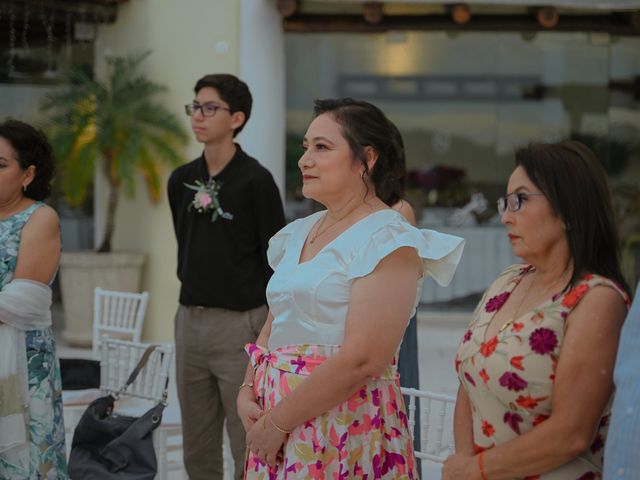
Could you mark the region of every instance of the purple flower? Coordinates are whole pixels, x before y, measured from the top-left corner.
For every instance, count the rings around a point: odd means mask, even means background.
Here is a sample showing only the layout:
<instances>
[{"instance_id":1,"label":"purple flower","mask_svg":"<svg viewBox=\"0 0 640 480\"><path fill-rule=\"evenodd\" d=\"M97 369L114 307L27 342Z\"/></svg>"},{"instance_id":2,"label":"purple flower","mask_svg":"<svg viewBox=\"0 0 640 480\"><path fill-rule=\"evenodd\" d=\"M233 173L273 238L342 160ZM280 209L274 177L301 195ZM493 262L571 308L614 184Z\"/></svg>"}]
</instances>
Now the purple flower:
<instances>
[{"instance_id":1,"label":"purple flower","mask_svg":"<svg viewBox=\"0 0 640 480\"><path fill-rule=\"evenodd\" d=\"M297 359L292 361L291 360L292 365L296 365L296 369L294 373L299 374L302 369L306 366L306 362L304 361L300 355L298 355Z\"/></svg>"},{"instance_id":2,"label":"purple flower","mask_svg":"<svg viewBox=\"0 0 640 480\"><path fill-rule=\"evenodd\" d=\"M407 171L407 178L409 185L424 188L428 190L434 189L439 190L444 190L451 187L461 181L466 177L466 173L464 169L442 165L437 165L428 169L418 169Z\"/></svg>"},{"instance_id":3,"label":"purple flower","mask_svg":"<svg viewBox=\"0 0 640 480\"><path fill-rule=\"evenodd\" d=\"M591 453L595 454L599 451L604 447L604 444L602 436L600 433L598 433L590 447Z\"/></svg>"},{"instance_id":4,"label":"purple flower","mask_svg":"<svg viewBox=\"0 0 640 480\"><path fill-rule=\"evenodd\" d=\"M380 405L380 392L378 388L376 388L372 390L372 404L377 407L381 406Z\"/></svg>"},{"instance_id":5,"label":"purple flower","mask_svg":"<svg viewBox=\"0 0 640 480\"><path fill-rule=\"evenodd\" d=\"M523 420L521 416L517 413L511 412L505 412L503 419L506 424L510 426L511 429L518 434L521 434L519 425Z\"/></svg>"},{"instance_id":6,"label":"purple flower","mask_svg":"<svg viewBox=\"0 0 640 480\"><path fill-rule=\"evenodd\" d=\"M378 409L377 413L373 416L371 420L371 424L374 428L379 429L381 428L382 424L382 422L379 409Z\"/></svg>"},{"instance_id":7,"label":"purple flower","mask_svg":"<svg viewBox=\"0 0 640 480\"><path fill-rule=\"evenodd\" d=\"M493 297L486 302L485 307L485 312L494 312L499 310L504 304L510 296L511 292L506 291Z\"/></svg>"},{"instance_id":8,"label":"purple flower","mask_svg":"<svg viewBox=\"0 0 640 480\"><path fill-rule=\"evenodd\" d=\"M373 456L372 463L374 474L374 478L382 478L393 469L397 465L402 465L406 464L406 459L400 454L392 452L389 452L383 449L381 453Z\"/></svg>"},{"instance_id":9,"label":"purple flower","mask_svg":"<svg viewBox=\"0 0 640 480\"><path fill-rule=\"evenodd\" d=\"M525 380L515 373L511 372L505 372L499 379L499 384L504 387L510 390L516 391L520 391L524 389L528 384L526 380Z\"/></svg>"},{"instance_id":10,"label":"purple flower","mask_svg":"<svg viewBox=\"0 0 640 480\"><path fill-rule=\"evenodd\" d=\"M587 472L578 478L577 480L596 480L597 477L596 476L594 472Z\"/></svg>"},{"instance_id":11,"label":"purple flower","mask_svg":"<svg viewBox=\"0 0 640 480\"><path fill-rule=\"evenodd\" d=\"M463 338L463 343L464 343L468 342L471 338L472 337L472 333L471 330L467 330Z\"/></svg>"},{"instance_id":12,"label":"purple flower","mask_svg":"<svg viewBox=\"0 0 640 480\"><path fill-rule=\"evenodd\" d=\"M406 462L404 456L398 453L385 451L384 460L384 465L383 470L385 473L390 471L397 465L404 465Z\"/></svg>"},{"instance_id":13,"label":"purple flower","mask_svg":"<svg viewBox=\"0 0 640 480\"><path fill-rule=\"evenodd\" d=\"M538 328L532 332L529 338L529 345L534 352L543 355L553 351L558 344L557 336L553 330L546 328Z\"/></svg>"},{"instance_id":14,"label":"purple flower","mask_svg":"<svg viewBox=\"0 0 640 480\"><path fill-rule=\"evenodd\" d=\"M464 375L467 380L475 387L476 385L475 381L471 375L467 372L465 372Z\"/></svg>"}]
</instances>

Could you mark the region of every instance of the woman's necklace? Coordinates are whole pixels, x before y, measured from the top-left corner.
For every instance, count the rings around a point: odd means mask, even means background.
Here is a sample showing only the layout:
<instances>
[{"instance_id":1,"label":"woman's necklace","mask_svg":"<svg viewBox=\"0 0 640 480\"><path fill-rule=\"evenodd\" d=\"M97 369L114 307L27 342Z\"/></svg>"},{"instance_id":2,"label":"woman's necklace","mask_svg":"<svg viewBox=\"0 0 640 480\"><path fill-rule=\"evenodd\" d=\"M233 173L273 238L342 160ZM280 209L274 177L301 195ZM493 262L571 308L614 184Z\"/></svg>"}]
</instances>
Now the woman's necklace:
<instances>
[{"instance_id":1,"label":"woman's necklace","mask_svg":"<svg viewBox=\"0 0 640 480\"><path fill-rule=\"evenodd\" d=\"M329 225L323 229L322 228L328 215L328 210L322 218L318 227L315 233L309 239L309 243L313 244L318 237L340 222L355 211L359 207L364 203L360 203L350 210L344 215L334 222Z\"/></svg>"},{"instance_id":2,"label":"woman's necklace","mask_svg":"<svg viewBox=\"0 0 640 480\"><path fill-rule=\"evenodd\" d=\"M512 324L519 316L519 312L533 285L537 277L534 277L530 284L529 284L512 316L507 322L505 322L499 330L499 333L503 332L506 328ZM556 285L557 281L553 281L546 289L544 289L542 297L545 298L548 292ZM529 273L530 269L527 273Z\"/></svg>"},{"instance_id":3,"label":"woman's necklace","mask_svg":"<svg viewBox=\"0 0 640 480\"><path fill-rule=\"evenodd\" d=\"M519 303L510 319L503 324L500 328L498 333L502 332L518 318L518 313L524 302L527 297L530 290L535 281L535 276L529 284L526 289Z\"/></svg>"}]
</instances>

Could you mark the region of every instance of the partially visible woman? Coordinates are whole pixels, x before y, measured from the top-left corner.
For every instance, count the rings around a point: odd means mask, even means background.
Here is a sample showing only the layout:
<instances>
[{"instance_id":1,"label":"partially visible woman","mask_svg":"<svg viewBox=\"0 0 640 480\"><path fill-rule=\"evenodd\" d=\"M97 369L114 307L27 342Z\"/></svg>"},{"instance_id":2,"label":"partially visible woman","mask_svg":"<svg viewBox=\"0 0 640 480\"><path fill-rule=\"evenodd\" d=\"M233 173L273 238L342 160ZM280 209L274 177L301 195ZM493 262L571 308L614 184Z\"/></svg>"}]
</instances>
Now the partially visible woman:
<instances>
[{"instance_id":1,"label":"partially visible woman","mask_svg":"<svg viewBox=\"0 0 640 480\"><path fill-rule=\"evenodd\" d=\"M613 390L612 375L620 331L629 303L629 292L620 270L618 241L605 173L593 153L581 143L568 141L556 144L533 145L516 153L516 167L508 182L507 195L499 200L498 207L514 252L527 263L509 267L485 293L458 348L456 367L460 381L454 424L456 451L443 465L444 480L503 479L585 480L601 478L603 454Z\"/></svg>"},{"instance_id":2,"label":"partially visible woman","mask_svg":"<svg viewBox=\"0 0 640 480\"><path fill-rule=\"evenodd\" d=\"M59 220L56 212L42 202L50 193L54 167L52 150L44 134L25 123L15 120L0 122L0 396L0 478L15 480L67 479L59 365L55 353L55 343L51 325L51 283L57 271L61 247Z\"/></svg>"},{"instance_id":3,"label":"partially visible woman","mask_svg":"<svg viewBox=\"0 0 640 480\"><path fill-rule=\"evenodd\" d=\"M266 479L350 478L417 479L416 463L404 405L400 390L395 359L406 325L414 312L424 278L429 275L446 284L453 274L462 252L462 239L429 231L420 231L408 223L402 215L389 207L400 201L405 173L404 152L396 128L376 106L352 99L316 100L314 117L304 137L304 153L298 163L303 175L303 194L325 205L328 209L291 223L271 238L267 255L274 272L266 290L270 314L255 344L247 347L252 360L237 400L239 415L247 431L247 445L249 449L245 478Z\"/></svg>"},{"instance_id":4,"label":"partially visible woman","mask_svg":"<svg viewBox=\"0 0 640 480\"><path fill-rule=\"evenodd\" d=\"M419 389L418 349L417 340L417 311L415 311L406 328L398 355L398 371L400 378L400 383L402 387L414 388ZM412 205L404 198L395 196L392 198L382 198L393 210L397 210L412 226L416 227L416 220L414 211ZM404 157L404 143L401 135L395 124L391 123L394 138L399 150ZM420 445L420 433L419 404L416 404L416 412L414 434L414 444ZM404 191L405 178L398 179L401 191Z\"/></svg>"},{"instance_id":5,"label":"partially visible woman","mask_svg":"<svg viewBox=\"0 0 640 480\"><path fill-rule=\"evenodd\" d=\"M400 383L401 387L419 389L419 369L418 346L417 323L417 309L410 320L404 334L398 356L398 373L400 377ZM416 226L416 221L413 208L409 202L405 199L401 199L391 207L400 213L412 226ZM420 405L419 398L416 398L415 422L413 436L415 445L421 445L420 426ZM409 396L405 396L405 403Z\"/></svg>"},{"instance_id":6,"label":"partially visible woman","mask_svg":"<svg viewBox=\"0 0 640 480\"><path fill-rule=\"evenodd\" d=\"M414 388L419 389L419 383L418 353L417 336L417 312L414 312L405 331L398 356L398 370L400 377L400 382L402 387ZM402 199L391 206L393 210L398 211L413 227L417 226L413 209L410 203L406 199ZM420 445L419 434L419 420L417 417L414 435L417 444ZM419 409L415 411L419 415Z\"/></svg>"}]
</instances>

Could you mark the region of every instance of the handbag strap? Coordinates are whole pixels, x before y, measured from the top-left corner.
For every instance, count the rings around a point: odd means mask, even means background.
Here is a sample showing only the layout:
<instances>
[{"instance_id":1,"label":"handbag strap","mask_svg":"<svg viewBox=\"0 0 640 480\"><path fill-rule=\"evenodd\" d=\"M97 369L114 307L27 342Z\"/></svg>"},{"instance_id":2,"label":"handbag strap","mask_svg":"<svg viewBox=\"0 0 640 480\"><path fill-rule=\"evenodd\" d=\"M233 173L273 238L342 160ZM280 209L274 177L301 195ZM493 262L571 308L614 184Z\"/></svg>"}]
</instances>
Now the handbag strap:
<instances>
[{"instance_id":1,"label":"handbag strap","mask_svg":"<svg viewBox=\"0 0 640 480\"><path fill-rule=\"evenodd\" d=\"M139 374L141 370L145 367L152 353L159 345L149 345L145 350L142 356L135 367L134 367L125 383L113 397L117 400L121 394L125 392L129 386L133 383ZM162 397L166 397L167 392L167 388L168 380L165 385L165 390Z\"/></svg>"}]
</instances>

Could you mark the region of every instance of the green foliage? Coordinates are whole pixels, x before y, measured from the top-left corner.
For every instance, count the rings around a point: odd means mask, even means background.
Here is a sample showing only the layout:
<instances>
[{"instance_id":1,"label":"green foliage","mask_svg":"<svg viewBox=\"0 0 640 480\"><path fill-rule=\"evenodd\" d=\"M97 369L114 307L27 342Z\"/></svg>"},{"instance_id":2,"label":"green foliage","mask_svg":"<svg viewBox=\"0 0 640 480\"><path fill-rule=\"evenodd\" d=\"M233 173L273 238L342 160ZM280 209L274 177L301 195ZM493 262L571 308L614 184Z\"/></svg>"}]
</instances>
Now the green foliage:
<instances>
[{"instance_id":1,"label":"green foliage","mask_svg":"<svg viewBox=\"0 0 640 480\"><path fill-rule=\"evenodd\" d=\"M156 97L167 89L138 72L140 64L151 54L146 52L141 54L108 58L108 77L103 81L95 79L80 69L74 70L69 74L65 87L53 90L46 96L41 108L47 115L49 137L57 159L64 193L68 203L73 206L81 204L92 185L94 169L98 163L102 162L111 189L105 236L101 250L109 250L113 233L113 220L120 190L129 195L134 195L136 174L142 173L152 202L158 201L162 187L160 179L160 165L165 164L173 166L181 163L180 145L186 143L188 137L178 118L161 104Z\"/></svg>"}]
</instances>

